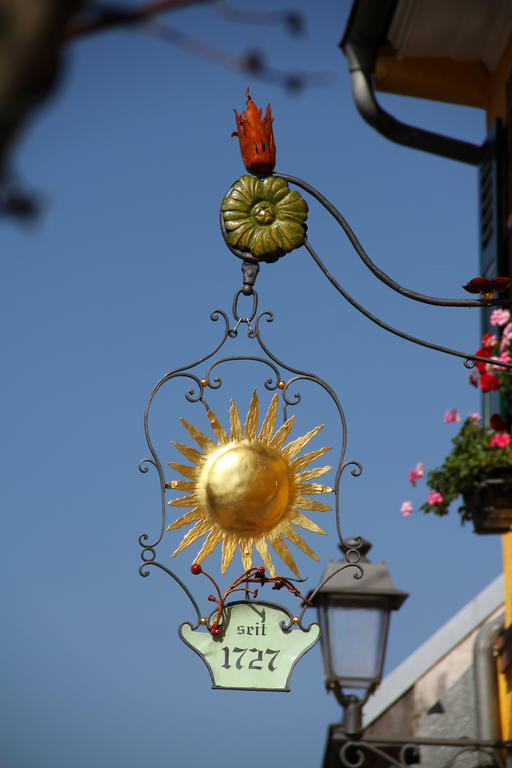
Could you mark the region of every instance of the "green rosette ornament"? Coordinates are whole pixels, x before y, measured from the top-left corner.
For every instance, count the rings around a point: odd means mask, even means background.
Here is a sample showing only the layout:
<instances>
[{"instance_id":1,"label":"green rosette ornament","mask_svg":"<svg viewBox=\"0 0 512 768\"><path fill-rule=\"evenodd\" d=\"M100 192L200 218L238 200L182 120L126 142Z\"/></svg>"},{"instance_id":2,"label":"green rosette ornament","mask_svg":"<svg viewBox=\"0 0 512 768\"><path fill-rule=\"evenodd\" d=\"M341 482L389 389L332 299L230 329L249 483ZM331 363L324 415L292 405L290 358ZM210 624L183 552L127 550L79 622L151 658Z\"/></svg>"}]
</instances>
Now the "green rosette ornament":
<instances>
[{"instance_id":1,"label":"green rosette ornament","mask_svg":"<svg viewBox=\"0 0 512 768\"><path fill-rule=\"evenodd\" d=\"M307 203L297 191L291 191L283 178L271 176L262 179L255 176L244 175L232 185L221 205L221 212L226 232L227 243L234 248L249 253L258 261L274 262L280 257L304 244L306 235Z\"/></svg>"}]
</instances>

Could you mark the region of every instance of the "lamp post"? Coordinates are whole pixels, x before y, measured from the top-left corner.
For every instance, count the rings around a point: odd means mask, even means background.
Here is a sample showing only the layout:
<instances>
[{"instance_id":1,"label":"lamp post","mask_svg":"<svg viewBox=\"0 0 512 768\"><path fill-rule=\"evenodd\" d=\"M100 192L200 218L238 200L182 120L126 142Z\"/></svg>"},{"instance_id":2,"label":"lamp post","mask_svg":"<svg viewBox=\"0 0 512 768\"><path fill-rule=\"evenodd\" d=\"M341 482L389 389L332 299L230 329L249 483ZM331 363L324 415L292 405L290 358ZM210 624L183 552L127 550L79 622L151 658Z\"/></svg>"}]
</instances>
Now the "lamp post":
<instances>
[{"instance_id":1,"label":"lamp post","mask_svg":"<svg viewBox=\"0 0 512 768\"><path fill-rule=\"evenodd\" d=\"M338 562L330 561L325 570L320 585L312 596L312 602L317 607L321 632L321 645L326 688L333 691L343 708L343 728L348 735L358 733L362 726L362 707L381 680L385 656L391 611L399 609L409 594L395 588L385 563L373 563L365 557L372 545L365 540L359 550L364 574L363 578L355 578L353 569L345 567L351 563L350 540L347 545L339 545L345 556ZM363 691L359 697L354 691Z\"/></svg>"}]
</instances>

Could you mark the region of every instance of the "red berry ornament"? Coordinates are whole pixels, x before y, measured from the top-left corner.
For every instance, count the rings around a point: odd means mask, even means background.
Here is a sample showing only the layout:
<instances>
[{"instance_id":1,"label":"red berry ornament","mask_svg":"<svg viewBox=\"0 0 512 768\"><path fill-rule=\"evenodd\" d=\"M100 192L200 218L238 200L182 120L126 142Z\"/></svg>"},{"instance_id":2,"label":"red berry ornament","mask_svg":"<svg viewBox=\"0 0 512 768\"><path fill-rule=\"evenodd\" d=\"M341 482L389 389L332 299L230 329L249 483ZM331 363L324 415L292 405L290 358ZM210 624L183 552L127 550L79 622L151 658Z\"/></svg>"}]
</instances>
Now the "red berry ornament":
<instances>
[{"instance_id":1,"label":"red berry ornament","mask_svg":"<svg viewBox=\"0 0 512 768\"><path fill-rule=\"evenodd\" d=\"M191 570L192 574L197 575L201 573L202 571L201 565L198 563L194 563L193 565L192 563Z\"/></svg>"}]
</instances>

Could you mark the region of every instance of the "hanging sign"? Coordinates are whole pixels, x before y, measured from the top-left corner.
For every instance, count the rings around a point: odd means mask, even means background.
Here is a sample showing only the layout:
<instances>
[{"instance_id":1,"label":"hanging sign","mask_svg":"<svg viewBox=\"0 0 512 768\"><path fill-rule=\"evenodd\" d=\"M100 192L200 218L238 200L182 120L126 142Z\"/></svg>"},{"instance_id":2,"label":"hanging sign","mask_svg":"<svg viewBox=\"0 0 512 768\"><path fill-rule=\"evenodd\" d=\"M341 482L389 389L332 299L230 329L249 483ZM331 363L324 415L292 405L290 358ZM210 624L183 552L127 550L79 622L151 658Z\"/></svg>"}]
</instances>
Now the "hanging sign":
<instances>
[{"instance_id":1,"label":"hanging sign","mask_svg":"<svg viewBox=\"0 0 512 768\"><path fill-rule=\"evenodd\" d=\"M187 622L179 627L180 636L184 642L197 652L207 666L210 673L213 688L278 691L290 691L289 682L294 665L319 640L320 628L315 622L306 630L294 626L292 616L284 607L265 602L253 600L231 603L224 606L222 617L223 634L213 636L207 631L192 628Z\"/></svg>"}]
</instances>

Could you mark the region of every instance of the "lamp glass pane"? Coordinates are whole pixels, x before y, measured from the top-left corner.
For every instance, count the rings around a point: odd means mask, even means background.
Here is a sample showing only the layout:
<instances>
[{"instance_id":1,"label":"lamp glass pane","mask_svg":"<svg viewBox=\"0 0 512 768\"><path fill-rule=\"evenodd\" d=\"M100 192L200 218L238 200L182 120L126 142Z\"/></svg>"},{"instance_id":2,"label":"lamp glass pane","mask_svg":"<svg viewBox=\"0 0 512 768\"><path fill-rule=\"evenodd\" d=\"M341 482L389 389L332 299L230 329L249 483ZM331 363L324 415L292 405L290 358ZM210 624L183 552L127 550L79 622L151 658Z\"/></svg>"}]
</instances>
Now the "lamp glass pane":
<instances>
[{"instance_id":1,"label":"lamp glass pane","mask_svg":"<svg viewBox=\"0 0 512 768\"><path fill-rule=\"evenodd\" d=\"M387 611L381 608L371 607L347 607L333 604L328 609L329 641L330 646L332 670L335 676L347 687L364 688L379 676L386 637Z\"/></svg>"}]
</instances>

